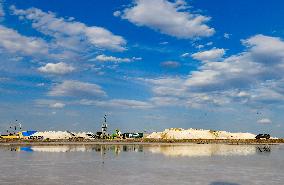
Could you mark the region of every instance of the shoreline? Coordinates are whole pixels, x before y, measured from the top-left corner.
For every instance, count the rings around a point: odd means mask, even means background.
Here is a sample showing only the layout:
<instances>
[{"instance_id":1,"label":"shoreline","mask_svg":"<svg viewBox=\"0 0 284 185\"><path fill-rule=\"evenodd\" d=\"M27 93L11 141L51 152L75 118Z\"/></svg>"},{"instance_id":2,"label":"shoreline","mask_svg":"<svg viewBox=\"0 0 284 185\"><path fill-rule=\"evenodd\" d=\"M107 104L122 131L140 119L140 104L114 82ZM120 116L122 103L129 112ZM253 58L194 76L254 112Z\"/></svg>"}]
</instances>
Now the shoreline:
<instances>
[{"instance_id":1,"label":"shoreline","mask_svg":"<svg viewBox=\"0 0 284 185\"><path fill-rule=\"evenodd\" d=\"M176 145L197 144L220 144L241 145L245 145L272 144L270 145L277 144L284 144L284 139L270 139L266 140L246 139L195 139L177 140L171 139L173 140L155 139L132 139L130 140L72 140L52 140L46 141L24 140L0 140L0 146L3 146L20 145L22 146L29 145L33 146L38 145L56 146L61 145Z\"/></svg>"}]
</instances>

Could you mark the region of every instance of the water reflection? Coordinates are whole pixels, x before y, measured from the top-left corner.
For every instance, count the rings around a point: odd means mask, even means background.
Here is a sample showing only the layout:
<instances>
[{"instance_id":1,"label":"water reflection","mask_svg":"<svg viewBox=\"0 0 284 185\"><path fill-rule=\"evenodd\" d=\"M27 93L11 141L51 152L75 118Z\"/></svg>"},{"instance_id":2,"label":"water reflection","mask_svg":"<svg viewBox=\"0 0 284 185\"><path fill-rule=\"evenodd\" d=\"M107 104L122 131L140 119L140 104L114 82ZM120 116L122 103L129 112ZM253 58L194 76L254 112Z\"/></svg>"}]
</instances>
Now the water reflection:
<instances>
[{"instance_id":1,"label":"water reflection","mask_svg":"<svg viewBox=\"0 0 284 185\"><path fill-rule=\"evenodd\" d=\"M226 182L213 182L208 185L241 185L237 183Z\"/></svg>"},{"instance_id":2,"label":"water reflection","mask_svg":"<svg viewBox=\"0 0 284 185\"><path fill-rule=\"evenodd\" d=\"M261 154L267 154L271 152L271 147L268 145L239 145L217 144L209 144L201 145L197 144L181 145L110 145L99 144L95 145L69 145L47 146L5 146L0 147L3 150L9 151L28 152L51 152L55 153L66 152L97 152L102 154L100 155L104 155L108 153L113 153L118 156L122 152L147 152L155 154L160 154L171 157L186 157L219 156L229 156L236 155L240 156L253 155L258 153Z\"/></svg>"},{"instance_id":3,"label":"water reflection","mask_svg":"<svg viewBox=\"0 0 284 185\"><path fill-rule=\"evenodd\" d=\"M9 151L26 152L58 152L56 153L65 152L93 152L106 153L113 152L117 155L118 155L122 152L143 152L143 146L141 145L107 145L99 144L97 145L65 145L47 146L49 145L41 146L1 146L0 148L3 150Z\"/></svg>"},{"instance_id":4,"label":"water reflection","mask_svg":"<svg viewBox=\"0 0 284 185\"><path fill-rule=\"evenodd\" d=\"M149 151L153 153L157 153L172 157L192 157L213 156L231 156L236 155L240 156L253 155L260 151L264 153L269 153L271 150L270 146L266 146L244 145L232 145L220 144L198 145L193 144L191 145L179 145L165 146L161 146L149 147Z\"/></svg>"}]
</instances>

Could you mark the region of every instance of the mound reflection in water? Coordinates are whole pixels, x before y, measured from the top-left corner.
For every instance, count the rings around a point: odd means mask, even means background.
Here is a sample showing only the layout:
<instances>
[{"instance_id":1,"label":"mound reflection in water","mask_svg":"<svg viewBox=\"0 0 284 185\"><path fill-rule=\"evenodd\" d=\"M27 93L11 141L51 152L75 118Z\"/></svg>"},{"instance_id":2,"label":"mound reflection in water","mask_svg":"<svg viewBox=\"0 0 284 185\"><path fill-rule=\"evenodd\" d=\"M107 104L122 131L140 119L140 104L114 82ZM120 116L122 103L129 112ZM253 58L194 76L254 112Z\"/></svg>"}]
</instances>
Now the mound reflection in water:
<instances>
[{"instance_id":1,"label":"mound reflection in water","mask_svg":"<svg viewBox=\"0 0 284 185\"><path fill-rule=\"evenodd\" d=\"M252 155L256 153L258 148L262 148L266 146L243 145L232 145L214 144L202 145L192 144L194 145L190 145L164 146L150 147L149 150L153 153L160 153L166 156L179 157L185 156L186 157L192 157L211 156L221 156L242 155Z\"/></svg>"},{"instance_id":2,"label":"mound reflection in water","mask_svg":"<svg viewBox=\"0 0 284 185\"><path fill-rule=\"evenodd\" d=\"M270 153L272 148L268 145L239 145L217 144L204 144L170 145L109 145L101 145L71 145L49 146L20 146L5 148L9 151L32 152L100 152L101 154L112 153L118 155L122 152L144 152L156 154L161 154L165 156L174 157L189 157L227 156L231 156L235 155L240 156L253 155L257 153Z\"/></svg>"}]
</instances>

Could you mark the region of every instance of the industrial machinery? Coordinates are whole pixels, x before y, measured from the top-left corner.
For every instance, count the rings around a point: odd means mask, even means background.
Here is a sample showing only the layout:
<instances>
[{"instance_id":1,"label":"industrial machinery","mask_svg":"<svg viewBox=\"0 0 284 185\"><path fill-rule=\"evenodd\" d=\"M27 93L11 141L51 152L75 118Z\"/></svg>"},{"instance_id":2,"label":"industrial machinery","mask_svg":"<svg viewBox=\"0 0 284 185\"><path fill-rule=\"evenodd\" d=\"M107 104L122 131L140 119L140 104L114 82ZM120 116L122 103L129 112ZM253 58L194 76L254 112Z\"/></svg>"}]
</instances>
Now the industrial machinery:
<instances>
[{"instance_id":1,"label":"industrial machinery","mask_svg":"<svg viewBox=\"0 0 284 185\"><path fill-rule=\"evenodd\" d=\"M20 132L22 128L21 127L21 123L18 123L17 119L13 125L12 123L10 127L9 125L9 128L5 131L8 133L0 136L0 137L4 139L18 139L22 137L21 132Z\"/></svg>"},{"instance_id":2,"label":"industrial machinery","mask_svg":"<svg viewBox=\"0 0 284 185\"><path fill-rule=\"evenodd\" d=\"M102 124L102 128L101 126L102 130L100 137L102 139L109 139L110 137L108 133L107 132L107 126L108 128L107 121L107 117L106 116L108 115L105 115L104 118L104 122Z\"/></svg>"},{"instance_id":3,"label":"industrial machinery","mask_svg":"<svg viewBox=\"0 0 284 185\"><path fill-rule=\"evenodd\" d=\"M112 134L111 138L114 139L123 139L123 136L120 130L118 129L116 129L115 133Z\"/></svg>"},{"instance_id":4,"label":"industrial machinery","mask_svg":"<svg viewBox=\"0 0 284 185\"><path fill-rule=\"evenodd\" d=\"M17 119L16 122L9 127L6 131L8 133L1 135L0 134L0 138L5 139L33 139L31 140L38 139L43 139L43 137L41 136L32 136L38 131L22 131L22 126L20 122L19 124Z\"/></svg>"}]
</instances>

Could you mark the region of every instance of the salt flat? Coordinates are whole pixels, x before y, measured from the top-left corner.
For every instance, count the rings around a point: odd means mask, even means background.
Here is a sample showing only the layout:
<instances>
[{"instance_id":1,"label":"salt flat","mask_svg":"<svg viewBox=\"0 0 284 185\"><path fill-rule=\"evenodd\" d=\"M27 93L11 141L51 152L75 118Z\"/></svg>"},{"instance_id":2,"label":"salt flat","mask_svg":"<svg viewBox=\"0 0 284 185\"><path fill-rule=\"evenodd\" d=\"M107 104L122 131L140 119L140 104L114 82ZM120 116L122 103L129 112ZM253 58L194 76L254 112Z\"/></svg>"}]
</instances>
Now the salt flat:
<instances>
[{"instance_id":1,"label":"salt flat","mask_svg":"<svg viewBox=\"0 0 284 185\"><path fill-rule=\"evenodd\" d=\"M114 145L110 144L80 145L78 143L74 145L63 145L57 146L53 145L31 146L9 145L0 147L0 184L40 184L47 185L56 184L60 185L94 184L104 184L102 185L115 184L121 185L130 184L140 185L149 184L161 185L168 184L190 184L197 185L201 184L216 185L256 185L263 184L282 185L284 180L284 145L239 145L217 144L176 144L172 145L167 143L161 144L156 143L147 145L137 144L118 144Z\"/></svg>"}]
</instances>

